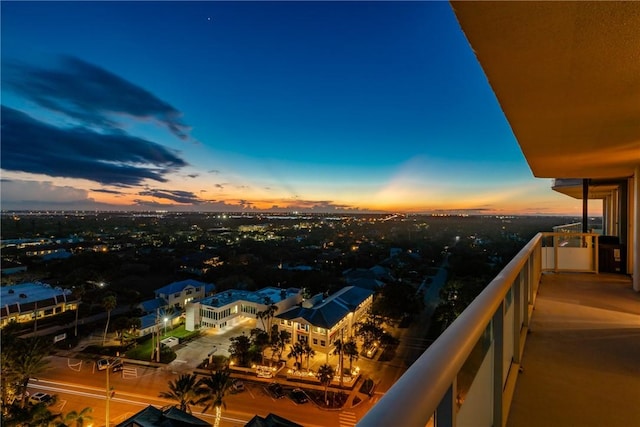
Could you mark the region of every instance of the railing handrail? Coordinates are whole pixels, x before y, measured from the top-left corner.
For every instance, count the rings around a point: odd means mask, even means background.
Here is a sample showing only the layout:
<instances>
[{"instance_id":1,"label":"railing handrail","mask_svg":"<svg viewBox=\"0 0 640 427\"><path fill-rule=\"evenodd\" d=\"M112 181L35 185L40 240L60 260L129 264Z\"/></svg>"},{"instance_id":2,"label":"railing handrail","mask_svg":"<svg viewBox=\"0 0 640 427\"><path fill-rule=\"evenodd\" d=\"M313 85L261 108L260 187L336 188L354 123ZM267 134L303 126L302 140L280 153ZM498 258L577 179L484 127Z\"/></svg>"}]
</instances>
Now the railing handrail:
<instances>
[{"instance_id":1,"label":"railing handrail","mask_svg":"<svg viewBox=\"0 0 640 427\"><path fill-rule=\"evenodd\" d=\"M406 426L424 426L433 414L464 364L514 282L536 248L540 247L543 234L538 232L498 274L462 313L409 368L357 425L360 427L397 425ZM424 382L428 377L429 383Z\"/></svg>"}]
</instances>

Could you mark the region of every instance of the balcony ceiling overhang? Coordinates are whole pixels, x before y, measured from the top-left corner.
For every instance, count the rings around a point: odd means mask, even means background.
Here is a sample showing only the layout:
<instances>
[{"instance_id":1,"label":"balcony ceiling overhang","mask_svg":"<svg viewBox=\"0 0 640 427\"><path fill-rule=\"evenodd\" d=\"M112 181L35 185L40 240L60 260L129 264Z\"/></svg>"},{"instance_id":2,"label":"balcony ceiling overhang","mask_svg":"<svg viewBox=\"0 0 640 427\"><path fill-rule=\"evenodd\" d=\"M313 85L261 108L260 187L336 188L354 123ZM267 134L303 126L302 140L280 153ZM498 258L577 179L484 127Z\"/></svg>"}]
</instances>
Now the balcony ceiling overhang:
<instances>
[{"instance_id":1,"label":"balcony ceiling overhang","mask_svg":"<svg viewBox=\"0 0 640 427\"><path fill-rule=\"evenodd\" d=\"M451 1L452 7L463 30L482 67L534 175L543 178L618 178L632 176L640 161L640 2L519 2Z\"/></svg>"}]
</instances>

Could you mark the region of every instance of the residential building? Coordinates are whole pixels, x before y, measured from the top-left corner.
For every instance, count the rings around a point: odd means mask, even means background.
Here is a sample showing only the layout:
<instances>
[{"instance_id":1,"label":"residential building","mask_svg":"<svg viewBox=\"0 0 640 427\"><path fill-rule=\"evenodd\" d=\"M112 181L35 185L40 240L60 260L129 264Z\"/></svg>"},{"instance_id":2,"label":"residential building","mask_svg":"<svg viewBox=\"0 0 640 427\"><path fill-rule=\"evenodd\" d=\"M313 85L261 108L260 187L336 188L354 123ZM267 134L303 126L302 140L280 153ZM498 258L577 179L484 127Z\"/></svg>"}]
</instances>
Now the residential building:
<instances>
[{"instance_id":1,"label":"residential building","mask_svg":"<svg viewBox=\"0 0 640 427\"><path fill-rule=\"evenodd\" d=\"M254 416L244 427L302 427L302 425L291 421L285 418L272 413L269 413L266 417L262 417L258 415Z\"/></svg>"},{"instance_id":2,"label":"residential building","mask_svg":"<svg viewBox=\"0 0 640 427\"><path fill-rule=\"evenodd\" d=\"M211 329L222 332L226 328L233 327L247 319L256 319L258 312L264 311L271 305L275 305L276 309L274 315L286 310L302 301L301 288L290 288L284 289L273 287L266 287L257 291L235 290L229 290L189 303L186 308L186 315L185 328L189 331L202 328ZM261 321L256 326L262 327Z\"/></svg>"},{"instance_id":3,"label":"residential building","mask_svg":"<svg viewBox=\"0 0 640 427\"><path fill-rule=\"evenodd\" d=\"M165 409L159 409L151 405L148 406L124 421L116 425L116 427L190 427L212 426L210 424L174 406L171 406Z\"/></svg>"},{"instance_id":4,"label":"residential building","mask_svg":"<svg viewBox=\"0 0 640 427\"><path fill-rule=\"evenodd\" d=\"M214 285L190 279L180 281L178 282L174 282L155 291L155 298L162 298L167 301L167 305L182 309L192 300L199 299L211 294L215 289Z\"/></svg>"},{"instance_id":5,"label":"residential building","mask_svg":"<svg viewBox=\"0 0 640 427\"><path fill-rule=\"evenodd\" d=\"M499 102L533 174L540 178L554 178L552 189L583 202L582 232L539 233L522 249L463 312L384 395L357 425L361 427L387 425L489 426L590 425L626 426L639 424L640 372L638 365L638 326L640 322L640 61L640 2L482 2L452 1L454 13ZM588 231L588 199L602 200L604 235L617 237L620 273L600 273L599 235ZM561 246L569 236L582 244Z\"/></svg>"},{"instance_id":6,"label":"residential building","mask_svg":"<svg viewBox=\"0 0 640 427\"><path fill-rule=\"evenodd\" d=\"M299 306L293 307L277 315L279 329L290 331L293 343L297 342L308 343L316 352L329 353L333 351L337 340L346 340L355 334L355 324L361 320L367 313L373 301L374 291L354 286L348 286L326 298L321 294L315 296Z\"/></svg>"},{"instance_id":7,"label":"residential building","mask_svg":"<svg viewBox=\"0 0 640 427\"><path fill-rule=\"evenodd\" d=\"M78 302L72 295L70 290L57 287L53 287L47 284L38 282L34 283L30 282L16 285L4 286L0 288L0 326L3 326L12 321L20 323L28 322L37 319L52 316L70 310L75 310Z\"/></svg>"}]
</instances>

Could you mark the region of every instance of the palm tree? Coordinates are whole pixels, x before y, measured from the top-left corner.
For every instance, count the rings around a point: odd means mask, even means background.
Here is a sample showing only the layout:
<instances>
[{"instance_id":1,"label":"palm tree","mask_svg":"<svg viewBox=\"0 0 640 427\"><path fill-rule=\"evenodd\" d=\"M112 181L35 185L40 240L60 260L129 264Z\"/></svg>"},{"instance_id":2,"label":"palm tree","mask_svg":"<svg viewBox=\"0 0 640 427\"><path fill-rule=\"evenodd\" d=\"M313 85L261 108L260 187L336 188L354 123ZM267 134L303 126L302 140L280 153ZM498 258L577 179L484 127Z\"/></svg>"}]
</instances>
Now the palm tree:
<instances>
[{"instance_id":1,"label":"palm tree","mask_svg":"<svg viewBox=\"0 0 640 427\"><path fill-rule=\"evenodd\" d=\"M334 355L338 355L339 357L339 368L340 382L340 386L342 389L343 383L343 344L342 340L339 339L334 342L335 347L333 353Z\"/></svg>"},{"instance_id":2,"label":"palm tree","mask_svg":"<svg viewBox=\"0 0 640 427\"><path fill-rule=\"evenodd\" d=\"M298 342L293 345L290 346L290 351L288 355L287 354L287 358L295 358L295 363L296 369L298 369L301 363L299 365L298 361L298 357L302 356L304 352L304 348L300 342Z\"/></svg>"},{"instance_id":3,"label":"palm tree","mask_svg":"<svg viewBox=\"0 0 640 427\"><path fill-rule=\"evenodd\" d=\"M352 339L351 339L344 344L343 349L343 354L347 355L348 356L350 365L349 366L349 370L351 373L352 369L352 363L354 360L358 360L359 356L359 352L358 350L357 343Z\"/></svg>"},{"instance_id":4,"label":"palm tree","mask_svg":"<svg viewBox=\"0 0 640 427\"><path fill-rule=\"evenodd\" d=\"M159 397L178 401L178 408L183 411L191 413L191 406L201 404L204 400L201 395L198 385L198 380L196 374L191 373L189 374L182 374L175 380L168 382L169 391L164 391L159 393Z\"/></svg>"},{"instance_id":5,"label":"palm tree","mask_svg":"<svg viewBox=\"0 0 640 427\"><path fill-rule=\"evenodd\" d=\"M110 314L112 310L116 308L117 304L116 296L112 295L108 295L103 298L102 304L103 308L107 311L107 315L108 315L104 333L103 340L103 347L106 342L106 336L109 325L110 319Z\"/></svg>"},{"instance_id":6,"label":"palm tree","mask_svg":"<svg viewBox=\"0 0 640 427\"><path fill-rule=\"evenodd\" d=\"M283 330L278 333L272 341L272 356L277 354L279 361L286 346L290 341L291 339L291 333L285 330Z\"/></svg>"},{"instance_id":7,"label":"palm tree","mask_svg":"<svg viewBox=\"0 0 640 427\"><path fill-rule=\"evenodd\" d=\"M45 358L49 353L49 343L45 341L40 337L33 337L29 338L17 340L9 363L9 371L19 382L18 393L23 396L29 384L30 378L37 377L47 368L50 362ZM27 399L22 399L20 405L23 409Z\"/></svg>"},{"instance_id":8,"label":"palm tree","mask_svg":"<svg viewBox=\"0 0 640 427\"><path fill-rule=\"evenodd\" d=\"M223 399L231 387L230 372L226 370L211 372L208 377L201 378L198 383L202 394L207 394L207 396L203 398L203 402L207 402L207 404L203 410L203 413L207 411L212 404L215 409L216 413L214 427L218 427L220 422L222 407L226 408L226 404Z\"/></svg>"},{"instance_id":9,"label":"palm tree","mask_svg":"<svg viewBox=\"0 0 640 427\"><path fill-rule=\"evenodd\" d=\"M93 421L93 417L90 415L93 409L91 407L87 407L79 411L72 411L66 415L64 419L65 423L69 423L75 421L76 427L83 427L85 421L89 421L89 422Z\"/></svg>"},{"instance_id":10,"label":"palm tree","mask_svg":"<svg viewBox=\"0 0 640 427\"><path fill-rule=\"evenodd\" d=\"M74 336L78 337L78 321L79 307L82 301L82 297L83 297L85 293L85 289L83 285L78 285L73 287L72 292L73 297L77 300L76 307L75 319L75 323Z\"/></svg>"},{"instance_id":11,"label":"palm tree","mask_svg":"<svg viewBox=\"0 0 640 427\"><path fill-rule=\"evenodd\" d=\"M332 366L328 364L321 365L316 374L316 377L325 388L325 403L328 403L327 396L327 391L330 384L335 374L335 372Z\"/></svg>"},{"instance_id":12,"label":"palm tree","mask_svg":"<svg viewBox=\"0 0 640 427\"><path fill-rule=\"evenodd\" d=\"M261 320L262 326L264 331L271 331L271 321L275 313L279 309L276 305L275 306L269 296L264 298L264 304L268 307L263 311L259 311L256 313L256 317ZM266 323L264 322L266 318Z\"/></svg>"},{"instance_id":13,"label":"palm tree","mask_svg":"<svg viewBox=\"0 0 640 427\"><path fill-rule=\"evenodd\" d=\"M307 371L309 371L309 366L310 358L312 358L315 356L315 352L307 342L305 342L303 349L303 353L306 357L307 361Z\"/></svg>"}]
</instances>

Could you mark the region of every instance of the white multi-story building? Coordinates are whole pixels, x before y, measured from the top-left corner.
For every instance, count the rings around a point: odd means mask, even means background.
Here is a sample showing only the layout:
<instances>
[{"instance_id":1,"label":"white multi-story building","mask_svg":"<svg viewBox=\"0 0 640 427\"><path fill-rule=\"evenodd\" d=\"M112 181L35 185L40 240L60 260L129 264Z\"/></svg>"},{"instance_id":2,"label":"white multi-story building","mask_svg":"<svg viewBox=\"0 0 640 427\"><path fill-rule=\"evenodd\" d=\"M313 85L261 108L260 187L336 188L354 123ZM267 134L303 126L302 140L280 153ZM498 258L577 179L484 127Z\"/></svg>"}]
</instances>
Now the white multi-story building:
<instances>
[{"instance_id":1,"label":"white multi-story building","mask_svg":"<svg viewBox=\"0 0 640 427\"><path fill-rule=\"evenodd\" d=\"M301 289L295 288L282 289L273 287L267 287L257 291L229 290L198 300L190 302L186 307L186 315L185 328L189 331L202 328L211 329L218 331L237 325L247 319L256 319L258 312L264 311L271 305L276 305L275 315L294 306L302 301ZM258 321L257 326L262 328L262 322Z\"/></svg>"}]
</instances>

